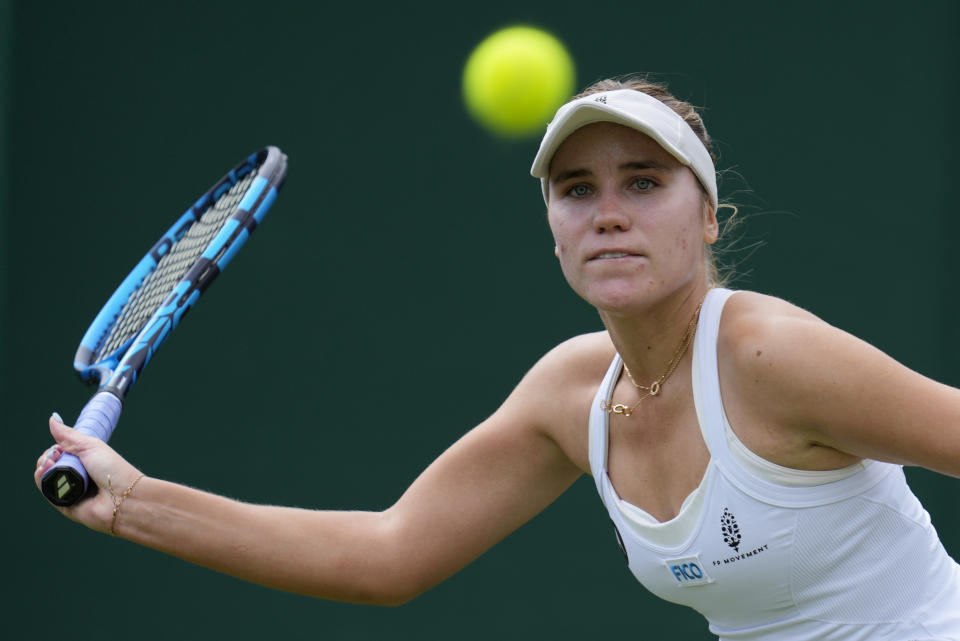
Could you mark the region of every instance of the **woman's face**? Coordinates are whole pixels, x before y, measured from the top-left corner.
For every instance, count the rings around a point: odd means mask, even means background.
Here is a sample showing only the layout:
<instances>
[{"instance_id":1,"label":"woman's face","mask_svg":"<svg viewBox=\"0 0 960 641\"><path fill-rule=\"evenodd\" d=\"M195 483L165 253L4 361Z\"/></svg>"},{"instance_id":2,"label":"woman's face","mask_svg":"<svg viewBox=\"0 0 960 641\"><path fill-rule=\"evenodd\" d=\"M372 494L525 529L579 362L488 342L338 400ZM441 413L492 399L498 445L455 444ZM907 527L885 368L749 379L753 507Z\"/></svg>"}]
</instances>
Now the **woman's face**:
<instances>
[{"instance_id":1,"label":"woman's face","mask_svg":"<svg viewBox=\"0 0 960 641\"><path fill-rule=\"evenodd\" d=\"M602 311L613 313L637 312L650 303L690 285L706 275L704 244L715 242L718 230L715 215L693 173L648 136L625 126L609 123L596 123L582 127L564 141L553 158L550 168L548 218L563 272L569 284L583 298Z\"/></svg>"}]
</instances>

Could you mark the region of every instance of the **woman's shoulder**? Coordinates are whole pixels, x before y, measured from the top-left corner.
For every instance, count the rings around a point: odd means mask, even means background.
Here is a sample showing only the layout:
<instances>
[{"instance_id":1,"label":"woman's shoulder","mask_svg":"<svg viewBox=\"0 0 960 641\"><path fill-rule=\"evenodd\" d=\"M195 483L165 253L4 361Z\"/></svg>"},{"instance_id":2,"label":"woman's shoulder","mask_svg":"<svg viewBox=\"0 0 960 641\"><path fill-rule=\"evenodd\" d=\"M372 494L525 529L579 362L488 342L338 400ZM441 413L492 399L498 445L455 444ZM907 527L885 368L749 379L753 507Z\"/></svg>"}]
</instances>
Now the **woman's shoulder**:
<instances>
[{"instance_id":1,"label":"woman's shoulder","mask_svg":"<svg viewBox=\"0 0 960 641\"><path fill-rule=\"evenodd\" d=\"M774 340L789 333L790 328L799 324L812 323L825 326L823 321L810 312L793 303L781 298L747 290L737 290L731 295L724 307L721 321L719 339L722 346L735 347L761 340Z\"/></svg>"},{"instance_id":2,"label":"woman's shoulder","mask_svg":"<svg viewBox=\"0 0 960 641\"><path fill-rule=\"evenodd\" d=\"M564 414L588 407L592 397L616 354L612 341L605 331L575 336L564 341L547 352L528 372L512 395L539 416L544 417L557 413Z\"/></svg>"},{"instance_id":3,"label":"woman's shoulder","mask_svg":"<svg viewBox=\"0 0 960 641\"><path fill-rule=\"evenodd\" d=\"M586 426L589 409L598 388L617 352L606 330L577 336L567 339L546 353L531 369L507 402L521 419L520 423L535 429L558 445L567 458L583 472L589 473L587 434Z\"/></svg>"},{"instance_id":4,"label":"woman's shoulder","mask_svg":"<svg viewBox=\"0 0 960 641\"><path fill-rule=\"evenodd\" d=\"M549 373L569 381L584 378L598 384L617 352L606 330L574 336L557 345L543 356L534 368L543 370L544 374Z\"/></svg>"},{"instance_id":5,"label":"woman's shoulder","mask_svg":"<svg viewBox=\"0 0 960 641\"><path fill-rule=\"evenodd\" d=\"M730 297L723 311L717 347L719 376L724 398L724 409L737 435L753 451L780 465L802 469L836 469L862 458L919 466L960 476L960 432L952 427L960 424L960 392L908 369L878 349L795 305L774 297L742 291Z\"/></svg>"},{"instance_id":6,"label":"woman's shoulder","mask_svg":"<svg viewBox=\"0 0 960 641\"><path fill-rule=\"evenodd\" d=\"M832 376L837 368L827 366L827 361L845 349L845 341L837 342L838 331L804 309L783 299L753 292L739 292L729 298L723 310L717 344L718 367L726 415L737 436L754 452L768 460L786 467L801 469L836 469L855 462L856 458L838 448L824 447L820 435L811 429L816 425L809 410L823 399L811 391L821 389L827 371Z\"/></svg>"},{"instance_id":7,"label":"woman's shoulder","mask_svg":"<svg viewBox=\"0 0 960 641\"><path fill-rule=\"evenodd\" d=\"M737 398L751 408L752 414L764 416L764 424L803 422L795 420L810 399L810 390L816 389L851 362L859 358L865 344L847 333L837 329L801 307L783 299L754 292L743 291L731 296L724 308L717 342L717 351L721 382L725 383L732 404Z\"/></svg>"},{"instance_id":8,"label":"woman's shoulder","mask_svg":"<svg viewBox=\"0 0 960 641\"><path fill-rule=\"evenodd\" d=\"M825 344L832 344L836 334L843 334L807 310L782 298L749 291L739 291L730 297L723 309L717 342L718 355L722 372L731 380L767 382L782 384L784 380L790 380L791 372L812 353L823 349Z\"/></svg>"},{"instance_id":9,"label":"woman's shoulder","mask_svg":"<svg viewBox=\"0 0 960 641\"><path fill-rule=\"evenodd\" d=\"M815 319L814 315L798 305L780 297L749 290L734 290L724 307L724 319L731 315L744 316L756 320L765 317L793 317Z\"/></svg>"}]
</instances>

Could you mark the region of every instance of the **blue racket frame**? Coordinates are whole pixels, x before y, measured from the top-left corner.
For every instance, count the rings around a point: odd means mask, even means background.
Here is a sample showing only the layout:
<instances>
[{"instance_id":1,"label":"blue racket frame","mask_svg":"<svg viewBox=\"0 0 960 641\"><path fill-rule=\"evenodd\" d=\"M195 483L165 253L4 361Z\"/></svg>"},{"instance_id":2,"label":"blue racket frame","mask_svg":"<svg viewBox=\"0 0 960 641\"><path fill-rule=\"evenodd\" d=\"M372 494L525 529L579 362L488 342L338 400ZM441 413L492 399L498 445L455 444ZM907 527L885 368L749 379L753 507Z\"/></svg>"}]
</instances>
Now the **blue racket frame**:
<instances>
[{"instance_id":1,"label":"blue racket frame","mask_svg":"<svg viewBox=\"0 0 960 641\"><path fill-rule=\"evenodd\" d=\"M105 441L109 439L119 417L124 399L144 368L185 314L229 263L263 219L285 181L287 161L280 149L271 146L254 153L231 170L176 221L126 277L98 314L82 339L74 359L74 368L84 382L99 384L99 390L85 407L76 422L75 428ZM197 260L135 336L112 351L94 360L96 353L131 296L158 265L161 259L200 217L224 194L253 171L257 174L234 212ZM56 505L72 505L88 494L89 478L78 458L65 454L44 476L41 490Z\"/></svg>"}]
</instances>

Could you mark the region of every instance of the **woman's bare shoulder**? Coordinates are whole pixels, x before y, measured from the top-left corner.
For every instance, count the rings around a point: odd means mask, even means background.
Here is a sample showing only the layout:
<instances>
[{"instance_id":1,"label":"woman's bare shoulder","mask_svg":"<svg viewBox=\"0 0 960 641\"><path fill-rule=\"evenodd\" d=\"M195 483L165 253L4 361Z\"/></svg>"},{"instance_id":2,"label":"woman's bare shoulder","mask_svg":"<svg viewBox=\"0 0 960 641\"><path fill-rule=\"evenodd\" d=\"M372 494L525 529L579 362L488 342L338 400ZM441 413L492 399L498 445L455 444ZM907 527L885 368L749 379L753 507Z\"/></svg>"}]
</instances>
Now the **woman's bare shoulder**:
<instances>
[{"instance_id":1,"label":"woman's bare shoulder","mask_svg":"<svg viewBox=\"0 0 960 641\"><path fill-rule=\"evenodd\" d=\"M732 296L724 310L718 346L721 388L727 380L726 410L739 403L745 426L749 421L795 445L794 457L809 461L809 465L786 463L790 467L825 470L823 451L908 465L916 465L960 477L960 390L938 383L902 365L877 348L791 304L772 297L745 293Z\"/></svg>"},{"instance_id":2,"label":"woman's bare shoulder","mask_svg":"<svg viewBox=\"0 0 960 641\"><path fill-rule=\"evenodd\" d=\"M721 332L741 332L758 331L768 324L790 319L822 322L815 315L793 303L778 297L746 290L742 290L734 293L729 299L724 307Z\"/></svg>"},{"instance_id":3,"label":"woman's bare shoulder","mask_svg":"<svg viewBox=\"0 0 960 641\"><path fill-rule=\"evenodd\" d=\"M729 299L724 307L718 337L718 347L721 353L734 358L735 362L755 364L756 350L772 349L794 343L799 330L817 328L830 328L828 324L812 313L791 302L777 297L750 291L738 291Z\"/></svg>"},{"instance_id":4,"label":"woman's bare shoulder","mask_svg":"<svg viewBox=\"0 0 960 641\"><path fill-rule=\"evenodd\" d=\"M826 365L848 348L849 337L800 307L782 299L752 292L739 292L728 300L723 312L717 346L721 385L726 413L736 434L754 452L777 464L796 469L836 469L857 461L857 454L825 446L822 436L812 429L815 421L808 408L818 400L810 394L824 383L824 371L837 372L839 367Z\"/></svg>"},{"instance_id":5,"label":"woman's bare shoulder","mask_svg":"<svg viewBox=\"0 0 960 641\"><path fill-rule=\"evenodd\" d=\"M586 431L590 406L598 388L616 352L606 331L576 336L564 341L545 354L529 371L501 408L502 415L521 430L530 429L556 443L570 461L583 471L588 471Z\"/></svg>"},{"instance_id":6,"label":"woman's bare shoulder","mask_svg":"<svg viewBox=\"0 0 960 641\"><path fill-rule=\"evenodd\" d=\"M595 386L600 382L615 355L616 351L606 330L572 337L559 344L544 355L531 371L534 376L555 380L559 385L566 387L579 381L586 381Z\"/></svg>"},{"instance_id":7,"label":"woman's bare shoulder","mask_svg":"<svg viewBox=\"0 0 960 641\"><path fill-rule=\"evenodd\" d=\"M768 368L775 363L782 363L787 367L795 359L797 354L812 348L810 341L818 340L823 330L835 330L815 315L792 303L780 298L749 291L740 291L731 296L724 308L718 336L718 351L721 369L731 379L770 380ZM767 375L760 377L761 371Z\"/></svg>"}]
</instances>

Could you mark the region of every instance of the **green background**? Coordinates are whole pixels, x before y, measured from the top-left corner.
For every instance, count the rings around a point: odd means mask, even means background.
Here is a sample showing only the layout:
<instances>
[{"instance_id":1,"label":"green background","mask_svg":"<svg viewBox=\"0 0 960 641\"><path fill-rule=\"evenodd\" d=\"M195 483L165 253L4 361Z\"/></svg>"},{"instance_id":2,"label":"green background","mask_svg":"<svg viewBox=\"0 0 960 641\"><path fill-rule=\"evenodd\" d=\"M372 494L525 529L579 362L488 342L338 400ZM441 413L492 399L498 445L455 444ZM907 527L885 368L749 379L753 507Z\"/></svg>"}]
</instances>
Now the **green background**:
<instances>
[{"instance_id":1,"label":"green background","mask_svg":"<svg viewBox=\"0 0 960 641\"><path fill-rule=\"evenodd\" d=\"M79 337L102 302L159 233L229 166L266 143L280 146L290 157L289 181L262 229L160 355L131 399L113 444L146 473L255 502L376 510L390 505L419 471L464 431L490 414L539 355L566 337L601 327L595 313L568 290L555 263L537 182L526 175L538 141L493 139L469 120L459 98L459 74L470 49L495 28L519 22L544 26L566 42L578 65L578 87L602 77L638 71L656 71L678 95L702 106L725 171L720 196L740 204L749 219L730 258L740 265L738 286L780 295L875 344L910 366L947 383L960 384L955 284L958 15L957 3L709 3L538 2L416 3L177 2L148 6L123 2L34 2L0 1L0 278L3 380L2 463L8 506L4 513L3 636L66 634L81 638L387 639L594 638L621 632L635 638L712 639L699 615L655 600L627 572L590 479L584 478L553 506L453 579L398 610L330 603L265 590L84 529L63 519L34 491L30 474L36 457L49 443L45 418L55 409L71 422L90 392L75 380L70 365ZM957 482L913 469L907 472L953 556L960 555Z\"/></svg>"}]
</instances>

